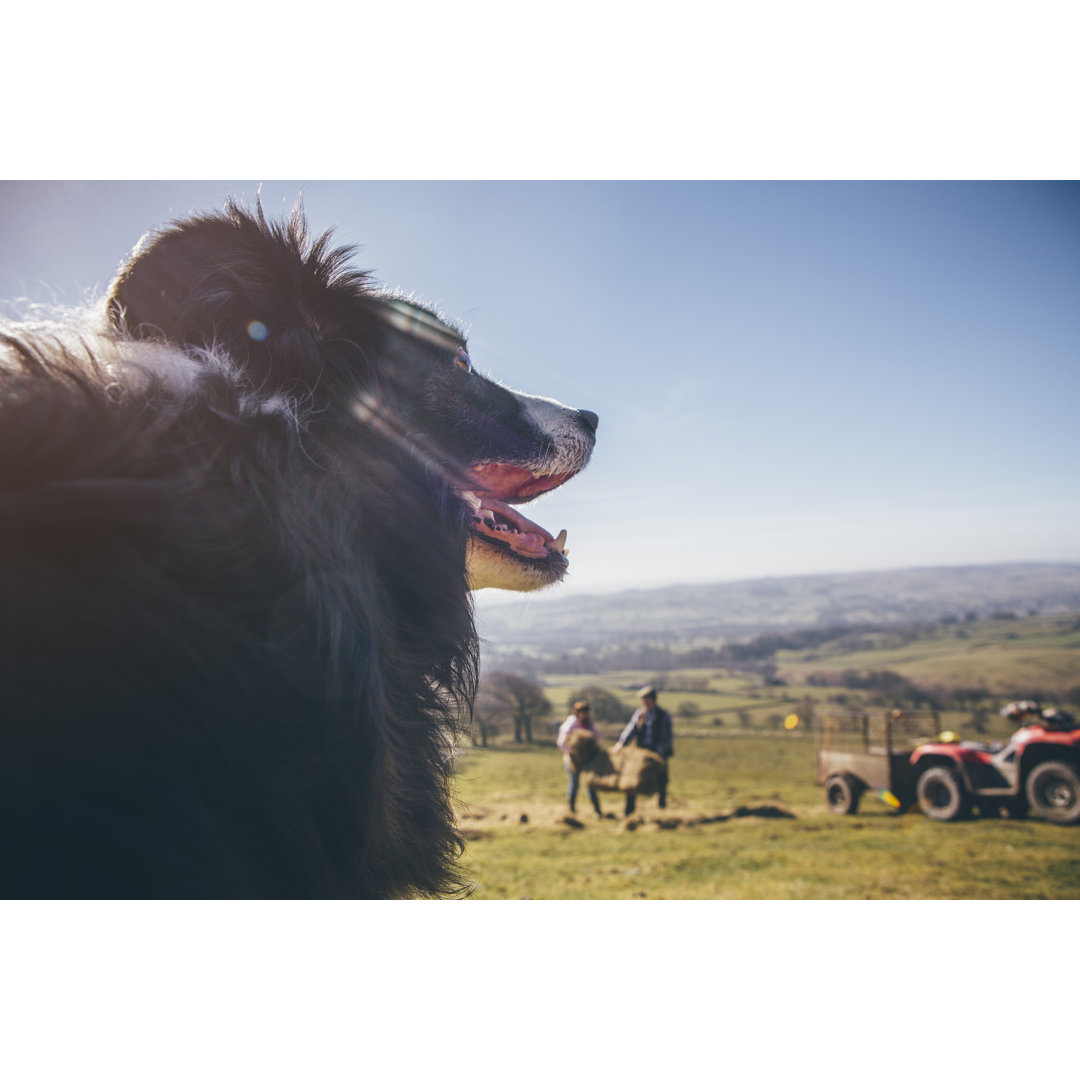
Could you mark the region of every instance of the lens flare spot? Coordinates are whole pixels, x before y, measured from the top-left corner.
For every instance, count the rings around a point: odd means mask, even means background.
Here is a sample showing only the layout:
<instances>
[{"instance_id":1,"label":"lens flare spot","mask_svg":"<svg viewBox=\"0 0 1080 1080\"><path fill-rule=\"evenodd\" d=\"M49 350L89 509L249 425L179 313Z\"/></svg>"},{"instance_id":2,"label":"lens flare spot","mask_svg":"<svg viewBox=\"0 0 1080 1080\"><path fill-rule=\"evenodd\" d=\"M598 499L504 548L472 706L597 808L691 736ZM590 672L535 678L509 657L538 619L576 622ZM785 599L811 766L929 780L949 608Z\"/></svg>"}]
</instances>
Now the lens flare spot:
<instances>
[{"instance_id":1,"label":"lens flare spot","mask_svg":"<svg viewBox=\"0 0 1080 1080\"><path fill-rule=\"evenodd\" d=\"M784 721L784 725L787 730L793 730L799 725L799 718L797 714L789 714Z\"/></svg>"},{"instance_id":2,"label":"lens flare spot","mask_svg":"<svg viewBox=\"0 0 1080 1080\"><path fill-rule=\"evenodd\" d=\"M247 323L246 331L248 335L252 340L260 342L267 339L269 332L268 327L261 321L257 320L253 320Z\"/></svg>"}]
</instances>

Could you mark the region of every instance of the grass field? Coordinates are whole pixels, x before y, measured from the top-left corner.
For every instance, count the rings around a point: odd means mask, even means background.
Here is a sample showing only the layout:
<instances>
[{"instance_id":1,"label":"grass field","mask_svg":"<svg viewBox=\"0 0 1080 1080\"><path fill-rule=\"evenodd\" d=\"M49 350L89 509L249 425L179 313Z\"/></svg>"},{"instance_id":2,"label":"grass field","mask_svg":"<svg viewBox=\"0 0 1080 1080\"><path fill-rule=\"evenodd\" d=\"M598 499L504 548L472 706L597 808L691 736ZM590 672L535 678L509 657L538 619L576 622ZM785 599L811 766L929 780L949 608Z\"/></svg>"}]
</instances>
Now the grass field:
<instances>
[{"instance_id":1,"label":"grass field","mask_svg":"<svg viewBox=\"0 0 1080 1080\"><path fill-rule=\"evenodd\" d=\"M898 816L867 794L857 815L841 818L829 812L815 782L813 739L787 733L775 736L703 736L678 739L667 809L659 811L655 798L639 800L638 812L629 824L623 819L621 795L601 793L604 818L597 821L583 792L572 820L564 801L565 780L560 755L552 743L469 751L459 760L457 790L467 849L462 863L480 899L1080 899L1080 829L1060 827L1036 820L978 819L949 824L932 823L916 811Z\"/></svg>"},{"instance_id":2,"label":"grass field","mask_svg":"<svg viewBox=\"0 0 1080 1080\"><path fill-rule=\"evenodd\" d=\"M995 619L945 626L905 644L892 646L884 633L879 647L858 652L844 652L831 643L815 650L778 652L776 659L782 676L797 683L813 672L838 672L849 669L858 671L889 669L922 685L952 688L959 686L980 686L997 695L1027 696L1034 692L1059 695L1080 684L1080 621L1076 617L1046 616L1019 619Z\"/></svg>"},{"instance_id":3,"label":"grass field","mask_svg":"<svg viewBox=\"0 0 1080 1080\"><path fill-rule=\"evenodd\" d=\"M583 791L572 820L564 799L566 780L553 735L571 700L589 686L606 690L627 706L637 705L636 687L659 676L643 670L547 677L544 689L554 711L532 729L536 743L513 743L505 732L486 749L466 748L457 762L456 790L467 848L462 864L478 899L553 898L578 899L1080 899L1080 827L1064 828L1041 821L979 818L948 824L932 823L915 810L899 816L868 792L857 815L842 818L828 811L816 779L816 741L806 722L810 710L821 720L853 708L874 710L865 692L846 690L840 705L837 687L808 685L807 677L824 672L891 670L922 686L981 687L1001 698L985 701L980 732L970 711L940 712L933 723L967 738L1006 739L1016 726L996 713L1003 701L1038 688L1061 695L1080 684L1080 621L1075 617L1035 617L945 625L912 641L898 642L885 633L860 652L844 651L831 642L815 650L776 654L781 685L767 684L749 672L704 669L664 672L661 702L675 717L676 740L667 810L659 811L655 798L639 800L636 819L624 821L622 796L601 793L605 816L597 821ZM607 746L618 736L617 726L600 727ZM799 715L795 730L784 730L782 719Z\"/></svg>"}]
</instances>

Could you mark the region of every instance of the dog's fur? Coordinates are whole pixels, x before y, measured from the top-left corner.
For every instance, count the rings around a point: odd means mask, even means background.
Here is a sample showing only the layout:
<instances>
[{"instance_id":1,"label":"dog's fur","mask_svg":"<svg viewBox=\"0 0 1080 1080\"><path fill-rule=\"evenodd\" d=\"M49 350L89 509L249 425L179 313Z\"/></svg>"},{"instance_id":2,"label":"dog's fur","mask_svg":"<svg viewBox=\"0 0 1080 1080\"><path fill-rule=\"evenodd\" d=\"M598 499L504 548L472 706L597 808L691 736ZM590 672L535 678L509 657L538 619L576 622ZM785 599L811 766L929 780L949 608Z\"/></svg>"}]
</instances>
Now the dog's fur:
<instances>
[{"instance_id":1,"label":"dog's fur","mask_svg":"<svg viewBox=\"0 0 1080 1080\"><path fill-rule=\"evenodd\" d=\"M449 894L463 887L454 864L460 849L449 800L450 750L476 689L477 649L469 587L537 588L560 579L567 566L562 543L509 507L559 485L585 465L593 445L596 415L510 392L471 371L462 334L426 308L378 290L323 236L310 240L301 211L279 224L230 203L223 212L189 219L144 241L113 284L102 325L92 329L6 327L0 338L0 695L0 894L11 897L388 897Z\"/></svg>"}]
</instances>

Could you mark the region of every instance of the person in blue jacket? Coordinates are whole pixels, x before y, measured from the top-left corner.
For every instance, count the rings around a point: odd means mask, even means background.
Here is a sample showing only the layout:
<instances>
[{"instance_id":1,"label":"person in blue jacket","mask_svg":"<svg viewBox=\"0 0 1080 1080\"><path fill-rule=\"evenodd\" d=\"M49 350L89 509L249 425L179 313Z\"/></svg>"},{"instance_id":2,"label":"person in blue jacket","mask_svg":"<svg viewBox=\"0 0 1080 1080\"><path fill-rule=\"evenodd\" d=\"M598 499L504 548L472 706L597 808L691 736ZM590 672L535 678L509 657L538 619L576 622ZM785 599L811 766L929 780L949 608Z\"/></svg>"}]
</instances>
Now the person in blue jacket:
<instances>
[{"instance_id":1,"label":"person in blue jacket","mask_svg":"<svg viewBox=\"0 0 1080 1080\"><path fill-rule=\"evenodd\" d=\"M673 753L673 725L671 715L657 704L657 692L652 686L647 686L638 691L642 704L634 713L613 747L613 752L630 742L661 755L667 761ZM666 807L668 776L665 768L658 795L659 808ZM636 795L632 792L627 792L625 813L628 817L633 813L636 805Z\"/></svg>"}]
</instances>

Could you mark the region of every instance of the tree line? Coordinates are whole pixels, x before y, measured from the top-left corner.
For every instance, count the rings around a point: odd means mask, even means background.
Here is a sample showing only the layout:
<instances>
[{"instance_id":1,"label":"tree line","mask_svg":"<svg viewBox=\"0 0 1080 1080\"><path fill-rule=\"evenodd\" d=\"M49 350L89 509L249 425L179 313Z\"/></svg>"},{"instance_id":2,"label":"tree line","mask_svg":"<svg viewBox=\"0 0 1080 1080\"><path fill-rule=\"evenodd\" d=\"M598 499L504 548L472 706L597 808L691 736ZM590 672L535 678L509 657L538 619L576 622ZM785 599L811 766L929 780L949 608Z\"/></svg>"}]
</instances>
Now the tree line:
<instances>
[{"instance_id":1,"label":"tree line","mask_svg":"<svg viewBox=\"0 0 1080 1080\"><path fill-rule=\"evenodd\" d=\"M863 652L896 647L945 630L963 638L977 615L970 613L962 618L951 615L930 623L845 625L764 632L748 641L712 646L681 647L643 644L612 646L589 655L576 653L548 659L501 654L504 669L485 674L480 685L474 716L474 740L485 747L494 734L513 731L514 742L534 742L534 726L546 721L556 726L567 714L557 716L537 679L548 674L597 674L611 670L654 671L650 681L660 689L705 692L705 680L664 674L686 668L714 668L753 674L766 684L783 685L776 677L776 654L782 650L804 652L829 644L835 652ZM944 687L917 683L892 670L848 670L811 673L806 682L811 686L836 688L829 700L834 704L939 711L968 711L977 730L982 728L997 706L998 695L981 686ZM567 698L567 712L576 698L589 699L595 720L606 725L625 725L632 711L606 689L586 684ZM1060 696L1037 685L1015 686L1009 697L1034 699L1046 705L1080 706L1080 683ZM684 719L692 719L701 712L693 702L686 702ZM741 727L750 727L749 713L737 715ZM782 724L783 716L770 716L771 726ZM803 712L813 709L809 699L803 700ZM848 703L847 690L861 692ZM990 618L1005 619L1011 615L1004 613Z\"/></svg>"},{"instance_id":2,"label":"tree line","mask_svg":"<svg viewBox=\"0 0 1080 1080\"><path fill-rule=\"evenodd\" d=\"M481 680L474 708L473 743L486 748L495 735L512 732L515 742L533 742L542 729L545 737L550 737L569 713L574 701L581 699L589 701L594 721L603 725L625 725L633 712L613 694L598 686L584 686L568 695L565 712L557 713L540 684L525 676L509 671L494 671Z\"/></svg>"},{"instance_id":3,"label":"tree line","mask_svg":"<svg viewBox=\"0 0 1080 1080\"><path fill-rule=\"evenodd\" d=\"M844 624L760 633L749 640L712 645L683 646L654 642L612 643L589 650L580 650L542 657L505 651L500 652L500 668L533 678L551 674L576 674L585 676L620 670L672 671L682 668L713 667L767 674L779 650L804 651L828 644L842 652L869 651L882 648L897 648L947 627L962 637L966 632L963 624L974 621L978 617L971 613L962 620L952 615L937 621L905 624L868 623L855 626Z\"/></svg>"}]
</instances>

